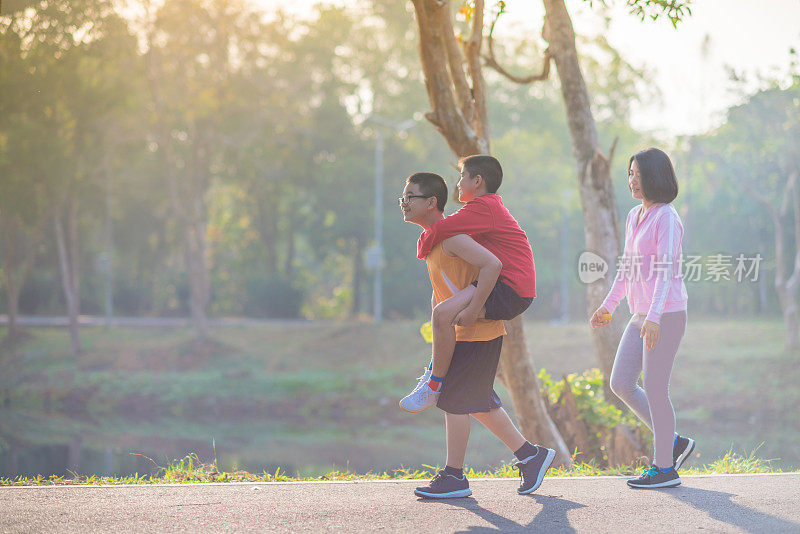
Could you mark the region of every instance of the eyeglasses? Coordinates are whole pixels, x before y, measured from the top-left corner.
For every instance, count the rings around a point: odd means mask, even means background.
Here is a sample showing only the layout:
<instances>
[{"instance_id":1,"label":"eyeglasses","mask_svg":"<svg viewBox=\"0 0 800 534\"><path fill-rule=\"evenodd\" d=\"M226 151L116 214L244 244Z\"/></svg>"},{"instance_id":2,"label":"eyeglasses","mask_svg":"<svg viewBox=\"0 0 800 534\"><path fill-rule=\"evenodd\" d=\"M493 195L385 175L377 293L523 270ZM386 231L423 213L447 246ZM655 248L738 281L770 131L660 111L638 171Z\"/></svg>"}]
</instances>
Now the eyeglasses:
<instances>
[{"instance_id":1,"label":"eyeglasses","mask_svg":"<svg viewBox=\"0 0 800 534\"><path fill-rule=\"evenodd\" d=\"M403 196L398 198L398 203L401 207L402 206L409 204L412 199L417 198L429 198L434 195L409 195L407 196Z\"/></svg>"}]
</instances>

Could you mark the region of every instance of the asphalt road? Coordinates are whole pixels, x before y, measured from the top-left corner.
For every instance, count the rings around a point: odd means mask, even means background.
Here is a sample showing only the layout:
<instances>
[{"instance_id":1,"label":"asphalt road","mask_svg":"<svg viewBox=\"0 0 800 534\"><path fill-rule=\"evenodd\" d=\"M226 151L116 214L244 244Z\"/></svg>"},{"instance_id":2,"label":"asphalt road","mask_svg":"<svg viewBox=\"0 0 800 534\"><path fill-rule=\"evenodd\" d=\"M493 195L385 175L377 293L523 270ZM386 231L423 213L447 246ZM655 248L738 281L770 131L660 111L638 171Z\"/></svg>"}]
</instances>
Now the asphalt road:
<instances>
[{"instance_id":1,"label":"asphalt road","mask_svg":"<svg viewBox=\"0 0 800 534\"><path fill-rule=\"evenodd\" d=\"M547 478L537 492L526 497L515 494L518 480L472 480L473 497L438 501L417 499L412 492L420 481L207 484L140 486L0 487L0 532L243 532L458 532L478 533L527 531L551 533L570 532L613 533L704 532L800 533L800 473L757 475L684 476L682 487L659 490L635 490L627 487L623 477Z\"/></svg>"}]
</instances>

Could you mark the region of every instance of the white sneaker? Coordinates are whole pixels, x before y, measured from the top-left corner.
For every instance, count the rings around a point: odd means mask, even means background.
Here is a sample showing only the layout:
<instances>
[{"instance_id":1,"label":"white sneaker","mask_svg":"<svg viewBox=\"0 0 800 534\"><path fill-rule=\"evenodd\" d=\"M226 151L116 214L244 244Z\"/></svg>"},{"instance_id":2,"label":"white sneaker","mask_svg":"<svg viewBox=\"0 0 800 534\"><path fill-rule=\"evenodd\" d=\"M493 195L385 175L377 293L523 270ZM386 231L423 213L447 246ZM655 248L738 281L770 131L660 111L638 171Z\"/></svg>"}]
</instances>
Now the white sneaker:
<instances>
[{"instance_id":1,"label":"white sneaker","mask_svg":"<svg viewBox=\"0 0 800 534\"><path fill-rule=\"evenodd\" d=\"M426 367L423 375L418 378L418 382L414 389L412 392L416 391L424 386L427 386L428 383L432 374L432 369L427 367Z\"/></svg>"},{"instance_id":2,"label":"white sneaker","mask_svg":"<svg viewBox=\"0 0 800 534\"><path fill-rule=\"evenodd\" d=\"M439 395L439 391L433 391L428 385L430 378L430 374L428 374L428 378L424 381L425 374L421 377L417 388L399 402L400 407L407 412L418 413L423 411L437 404Z\"/></svg>"}]
</instances>

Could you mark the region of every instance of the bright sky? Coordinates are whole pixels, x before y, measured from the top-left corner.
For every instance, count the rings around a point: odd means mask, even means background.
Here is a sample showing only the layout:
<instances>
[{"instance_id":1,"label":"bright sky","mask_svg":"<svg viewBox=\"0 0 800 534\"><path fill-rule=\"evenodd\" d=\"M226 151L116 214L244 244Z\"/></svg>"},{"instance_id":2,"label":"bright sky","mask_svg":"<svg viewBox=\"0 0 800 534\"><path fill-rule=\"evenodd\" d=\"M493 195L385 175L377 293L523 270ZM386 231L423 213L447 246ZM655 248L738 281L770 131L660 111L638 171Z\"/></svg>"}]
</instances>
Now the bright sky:
<instances>
[{"instance_id":1,"label":"bright sky","mask_svg":"<svg viewBox=\"0 0 800 534\"><path fill-rule=\"evenodd\" d=\"M800 0L695 0L692 6L692 15L674 29L668 19L642 21L627 12L623 0L616 0L618 6L609 10L611 24L607 39L634 66L649 69L661 94L661 100L633 110L631 119L634 127L667 136L701 133L719 124L727 107L742 102L740 87L729 80L729 66L750 80L746 86L748 93L759 89L758 76L788 80L790 60L789 50L793 47L800 53ZM504 18L507 31L527 31L540 36L544 10L542 2L533 0L506 0L507 14ZM587 0L566 0L577 32L584 35L596 34L604 28L597 0L593 10ZM318 0L252 0L268 11L279 6L291 12L305 15ZM499 23L495 34L501 37L503 28ZM704 54L703 44L707 37L708 45ZM345 4L343 0L326 3ZM607 0L609 5L615 5L615 0Z\"/></svg>"}]
</instances>

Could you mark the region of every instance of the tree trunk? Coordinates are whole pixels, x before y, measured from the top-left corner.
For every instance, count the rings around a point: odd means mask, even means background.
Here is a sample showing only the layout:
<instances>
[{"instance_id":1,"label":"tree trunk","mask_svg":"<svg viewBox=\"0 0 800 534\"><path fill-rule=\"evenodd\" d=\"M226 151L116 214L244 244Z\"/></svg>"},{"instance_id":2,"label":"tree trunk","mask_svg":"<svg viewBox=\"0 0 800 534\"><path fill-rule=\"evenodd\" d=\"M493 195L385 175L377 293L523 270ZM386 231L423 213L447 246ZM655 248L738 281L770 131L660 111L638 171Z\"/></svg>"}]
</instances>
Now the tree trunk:
<instances>
[{"instance_id":1,"label":"tree trunk","mask_svg":"<svg viewBox=\"0 0 800 534\"><path fill-rule=\"evenodd\" d=\"M170 110L164 94L163 83L159 51L153 44L154 27L149 22L146 34L148 47L148 51L144 54L146 75L154 106L156 126L155 131L158 142L158 148L163 158L171 206L174 214L183 230L184 240L184 257L189 275L190 291L190 312L194 329L198 338L202 339L208 336L207 308L210 301L210 286L206 261L206 217L204 201L206 177L208 170L208 145L200 141L190 156L190 164L179 177L177 169L184 167L180 158L173 151L170 133L172 129L167 120Z\"/></svg>"},{"instance_id":2,"label":"tree trunk","mask_svg":"<svg viewBox=\"0 0 800 534\"><path fill-rule=\"evenodd\" d=\"M767 203L772 216L775 235L776 268L775 275L775 285L779 300L786 329L786 350L795 350L800 347L800 335L798 319L797 290L800 283L800 200L795 176L791 176L787 182L781 210L776 210ZM785 234L782 219L786 214L790 198L793 205L793 210L795 233L795 254L792 274L787 277L786 268Z\"/></svg>"},{"instance_id":3,"label":"tree trunk","mask_svg":"<svg viewBox=\"0 0 800 534\"><path fill-rule=\"evenodd\" d=\"M19 306L19 300L21 291L32 270L35 257L36 247L40 241L48 220L48 217L40 217L36 225L32 228L26 231L19 216L13 214L9 215L0 209L0 228L2 228L2 241L4 264L3 270L7 289L9 323L8 330L8 341L12 347L16 345L22 332L18 324ZM22 255L19 248L23 248Z\"/></svg>"},{"instance_id":4,"label":"tree trunk","mask_svg":"<svg viewBox=\"0 0 800 534\"><path fill-rule=\"evenodd\" d=\"M587 286L588 316L602 303L610 286L620 249L618 216L610 173L610 168L614 147L609 158L599 150L597 130L591 110L590 99L579 64L572 23L563 0L544 0L546 12L543 36L549 44L549 51L556 64L566 110L577 174L584 221L587 250L600 256L607 262L611 275ZM592 329L592 337L596 356L604 377L604 388L607 398L622 407L622 402L610 390L609 381L614 359L625 321L621 314L616 314L611 324L603 328Z\"/></svg>"},{"instance_id":5,"label":"tree trunk","mask_svg":"<svg viewBox=\"0 0 800 534\"><path fill-rule=\"evenodd\" d=\"M196 221L192 224L186 224L184 233L185 259L189 275L190 289L190 313L197 338L204 339L208 334L208 323L206 311L209 300L208 279L207 268L205 262L205 224L201 221Z\"/></svg>"},{"instance_id":6,"label":"tree trunk","mask_svg":"<svg viewBox=\"0 0 800 534\"><path fill-rule=\"evenodd\" d=\"M353 271L352 294L352 302L350 316L355 318L360 311L360 298L364 277L364 241L360 236L353 239L354 240Z\"/></svg>"},{"instance_id":7,"label":"tree trunk","mask_svg":"<svg viewBox=\"0 0 800 534\"><path fill-rule=\"evenodd\" d=\"M296 250L296 233L294 213L290 211L288 219L289 223L286 230L286 251L284 261L283 273L286 281L290 283L294 276L294 262Z\"/></svg>"},{"instance_id":8,"label":"tree trunk","mask_svg":"<svg viewBox=\"0 0 800 534\"><path fill-rule=\"evenodd\" d=\"M256 214L260 239L265 251L267 272L271 275L276 274L278 269L278 256L276 238L278 234L277 225L277 218L275 212L277 206L268 206L260 199L256 203ZM251 189L251 194L256 195Z\"/></svg>"},{"instance_id":9,"label":"tree trunk","mask_svg":"<svg viewBox=\"0 0 800 534\"><path fill-rule=\"evenodd\" d=\"M17 217L13 216L6 216L4 212L0 210L0 226L3 232L2 251L2 256L4 260L4 267L3 271L7 290L8 310L8 332L7 339L10 346L15 347L19 335L18 326L18 303L20 288L16 283L14 272L16 268L17 258L17 236L18 230Z\"/></svg>"},{"instance_id":10,"label":"tree trunk","mask_svg":"<svg viewBox=\"0 0 800 534\"><path fill-rule=\"evenodd\" d=\"M461 48L455 36L450 2L444 0L413 0L420 39L419 52L431 109L425 116L442 135L455 155L461 157L476 154L490 154L488 113L480 60L480 53L483 40L483 19L484 1L475 0L471 34ZM531 441L554 448L558 454L554 465L571 465L571 457L564 440L548 415L540 390L535 368L526 347L522 319L519 317L505 324L508 332L503 344L499 377L509 392L522 433ZM465 71L465 67L471 81L470 87Z\"/></svg>"},{"instance_id":11,"label":"tree trunk","mask_svg":"<svg viewBox=\"0 0 800 534\"><path fill-rule=\"evenodd\" d=\"M76 257L69 257L77 255L77 202L73 196L69 199L68 214L68 226L70 243L67 243L61 214L57 212L54 218L55 229L62 284L67 306L72 356L78 356L82 350L78 324L80 308L77 267L78 262Z\"/></svg>"},{"instance_id":12,"label":"tree trunk","mask_svg":"<svg viewBox=\"0 0 800 534\"><path fill-rule=\"evenodd\" d=\"M557 451L556 465L571 465L571 453L561 434L548 413L545 402L540 392L540 386L533 362L528 353L524 336L522 317L518 317L506 322L507 335L503 341L499 378L510 394L515 413L523 434L531 443L546 444Z\"/></svg>"},{"instance_id":13,"label":"tree trunk","mask_svg":"<svg viewBox=\"0 0 800 534\"><path fill-rule=\"evenodd\" d=\"M780 207L776 208L769 199L757 191L749 190L764 206L772 218L774 230L775 254L775 287L782 313L786 329L786 348L793 351L800 346L800 332L798 332L798 312L796 298L798 285L800 281L800 195L796 182L799 175L791 174L787 180L783 193ZM785 233L783 223L783 219L787 213L790 199L793 203L793 209L795 233L795 255L793 271L791 275L787 277L786 268Z\"/></svg>"}]
</instances>

